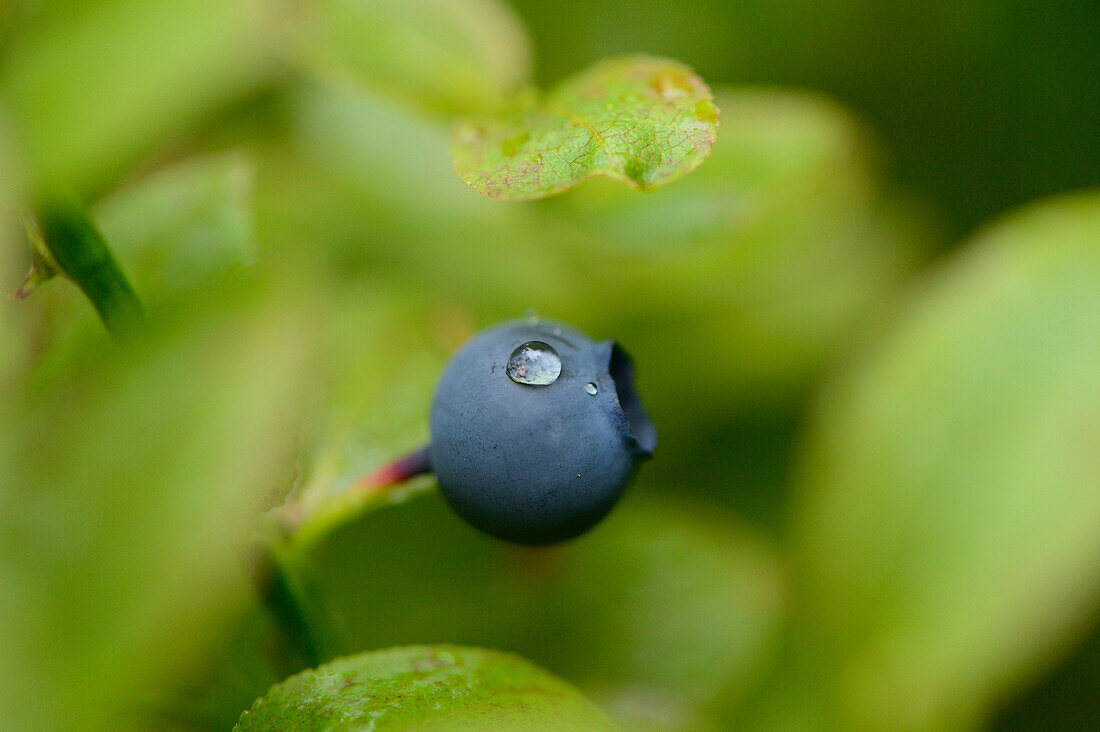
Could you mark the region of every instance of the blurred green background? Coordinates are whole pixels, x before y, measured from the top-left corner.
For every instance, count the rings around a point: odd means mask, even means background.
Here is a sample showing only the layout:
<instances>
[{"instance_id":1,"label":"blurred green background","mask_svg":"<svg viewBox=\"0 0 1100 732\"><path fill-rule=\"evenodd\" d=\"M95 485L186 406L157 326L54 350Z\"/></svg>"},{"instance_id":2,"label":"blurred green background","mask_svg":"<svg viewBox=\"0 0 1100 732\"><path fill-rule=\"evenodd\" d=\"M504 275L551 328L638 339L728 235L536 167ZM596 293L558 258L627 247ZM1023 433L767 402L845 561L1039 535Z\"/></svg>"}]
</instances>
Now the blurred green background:
<instances>
[{"instance_id":1,"label":"blurred green background","mask_svg":"<svg viewBox=\"0 0 1100 732\"><path fill-rule=\"evenodd\" d=\"M446 642L513 650L574 684L625 729L1096 729L1100 724L1100 131L1100 11L1091 3L692 2L428 0L9 0L0 9L0 284L15 292L32 260L20 214L62 189L82 196L149 314L146 334L115 344L78 288L58 278L3 306L0 329L0 716L11 729L229 728L256 697L304 664L256 596L250 576L261 515L289 493L322 503L374 468L425 441L431 391L447 357L474 331L531 310L621 343L636 359L640 391L660 432L661 447L614 513L588 536L549 550L518 549L478 535L450 513L428 483L402 500L366 506L300 558L323 657L406 644ZM451 170L447 138L455 115L491 112L529 82L547 86L603 57L640 50L688 62L714 88L722 123L712 157L688 177L646 195L600 179L545 202L500 203L466 189Z\"/></svg>"}]
</instances>

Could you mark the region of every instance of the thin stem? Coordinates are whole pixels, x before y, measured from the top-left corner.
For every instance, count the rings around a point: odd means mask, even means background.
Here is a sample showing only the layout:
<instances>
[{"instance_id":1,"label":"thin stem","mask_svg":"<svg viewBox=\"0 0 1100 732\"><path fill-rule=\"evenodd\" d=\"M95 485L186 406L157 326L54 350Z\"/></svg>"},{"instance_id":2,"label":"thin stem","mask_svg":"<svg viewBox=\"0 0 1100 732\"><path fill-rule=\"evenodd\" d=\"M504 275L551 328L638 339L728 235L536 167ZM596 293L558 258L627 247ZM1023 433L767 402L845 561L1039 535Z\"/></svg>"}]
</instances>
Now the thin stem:
<instances>
[{"instance_id":1,"label":"thin stem","mask_svg":"<svg viewBox=\"0 0 1100 732\"><path fill-rule=\"evenodd\" d=\"M311 556L314 548L337 528L349 522L371 507L385 501L388 492L408 480L431 471L429 447L425 446L365 476L340 493L329 496L312 505L294 499L270 514L274 521L262 547L263 552L258 563L257 582L261 596L293 647L312 667L325 660L323 615L311 590L309 579L313 569Z\"/></svg>"},{"instance_id":2,"label":"thin stem","mask_svg":"<svg viewBox=\"0 0 1100 732\"><path fill-rule=\"evenodd\" d=\"M429 447L425 446L362 477L341 492L325 495L317 501L315 496L306 495L291 499L274 512L287 536L287 542L294 546L296 555L308 553L316 543L359 515L386 500L389 493L415 477L431 472Z\"/></svg>"},{"instance_id":3,"label":"thin stem","mask_svg":"<svg viewBox=\"0 0 1100 732\"><path fill-rule=\"evenodd\" d=\"M430 451L430 446L425 446L393 462L387 464L357 481L354 490L375 490L394 486L410 479L415 476L431 472Z\"/></svg>"},{"instance_id":4,"label":"thin stem","mask_svg":"<svg viewBox=\"0 0 1100 732\"><path fill-rule=\"evenodd\" d=\"M259 558L255 572L256 584L261 598L282 630L284 636L292 649L310 669L324 661L321 642L317 635L315 615L310 609L306 591L302 584L300 575L291 564L284 559L277 548L268 544Z\"/></svg>"},{"instance_id":5,"label":"thin stem","mask_svg":"<svg viewBox=\"0 0 1100 732\"><path fill-rule=\"evenodd\" d=\"M111 335L118 338L135 332L144 321L144 309L104 239L90 218L86 210L75 198L58 196L40 205L36 216L45 244L61 271L81 289L93 304Z\"/></svg>"}]
</instances>

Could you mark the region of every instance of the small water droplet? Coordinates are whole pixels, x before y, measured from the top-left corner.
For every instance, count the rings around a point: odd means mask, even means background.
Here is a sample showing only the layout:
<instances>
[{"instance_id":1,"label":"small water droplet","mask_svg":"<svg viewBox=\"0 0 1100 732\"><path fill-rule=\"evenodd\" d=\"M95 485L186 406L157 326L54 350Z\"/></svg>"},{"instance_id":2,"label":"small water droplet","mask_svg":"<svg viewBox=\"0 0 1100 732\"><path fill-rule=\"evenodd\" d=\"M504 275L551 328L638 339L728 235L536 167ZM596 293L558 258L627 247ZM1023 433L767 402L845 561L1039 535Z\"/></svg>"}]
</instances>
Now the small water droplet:
<instances>
[{"instance_id":1,"label":"small water droplet","mask_svg":"<svg viewBox=\"0 0 1100 732\"><path fill-rule=\"evenodd\" d=\"M598 394L598 388L596 384L592 382L588 382L584 387L584 390L589 394L594 396Z\"/></svg>"},{"instance_id":2,"label":"small water droplet","mask_svg":"<svg viewBox=\"0 0 1100 732\"><path fill-rule=\"evenodd\" d=\"M562 329L559 327L555 327L553 330L553 334L556 336L561 336L562 334Z\"/></svg>"},{"instance_id":3,"label":"small water droplet","mask_svg":"<svg viewBox=\"0 0 1100 732\"><path fill-rule=\"evenodd\" d=\"M537 312L533 309L527 309L524 314L524 318L529 325L537 325L539 321L539 317Z\"/></svg>"},{"instance_id":4,"label":"small water droplet","mask_svg":"<svg viewBox=\"0 0 1100 732\"><path fill-rule=\"evenodd\" d=\"M507 363L506 370L507 376L517 383L531 385L549 385L557 379L561 372L562 365L560 357L556 350L547 343L539 341L530 341L522 344L513 351Z\"/></svg>"}]
</instances>

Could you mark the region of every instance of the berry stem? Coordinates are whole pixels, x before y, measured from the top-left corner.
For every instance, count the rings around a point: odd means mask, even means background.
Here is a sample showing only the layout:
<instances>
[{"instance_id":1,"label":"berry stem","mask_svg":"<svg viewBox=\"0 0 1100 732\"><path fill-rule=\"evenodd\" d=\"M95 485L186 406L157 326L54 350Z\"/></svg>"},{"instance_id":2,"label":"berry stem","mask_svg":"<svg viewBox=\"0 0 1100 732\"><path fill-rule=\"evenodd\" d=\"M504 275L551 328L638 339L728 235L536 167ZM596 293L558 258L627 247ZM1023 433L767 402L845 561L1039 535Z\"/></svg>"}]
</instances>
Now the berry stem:
<instances>
[{"instance_id":1,"label":"berry stem","mask_svg":"<svg viewBox=\"0 0 1100 732\"><path fill-rule=\"evenodd\" d=\"M357 481L354 488L361 491L374 491L394 486L419 475L431 472L430 447L427 445L395 461L388 463Z\"/></svg>"},{"instance_id":2,"label":"berry stem","mask_svg":"<svg viewBox=\"0 0 1100 732\"><path fill-rule=\"evenodd\" d=\"M373 506L386 501L385 492L417 476L431 472L430 446L424 446L364 476L343 491L313 503L298 496L272 512L273 523L260 535L261 549L256 572L260 594L294 651L311 666L328 659L327 651L332 645L325 636L324 612L310 582L315 572L311 562L311 550L336 529Z\"/></svg>"}]
</instances>

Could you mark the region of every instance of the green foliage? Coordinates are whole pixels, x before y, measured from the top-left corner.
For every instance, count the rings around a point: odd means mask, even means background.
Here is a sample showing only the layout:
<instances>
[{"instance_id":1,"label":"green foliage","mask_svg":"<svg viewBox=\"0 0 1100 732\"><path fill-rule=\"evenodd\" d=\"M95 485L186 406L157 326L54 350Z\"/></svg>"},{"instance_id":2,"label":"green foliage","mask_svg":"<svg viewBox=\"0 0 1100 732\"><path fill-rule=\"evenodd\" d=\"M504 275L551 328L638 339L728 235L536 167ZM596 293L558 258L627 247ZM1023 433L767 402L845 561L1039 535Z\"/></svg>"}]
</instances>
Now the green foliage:
<instances>
[{"instance_id":1,"label":"green foliage","mask_svg":"<svg viewBox=\"0 0 1100 732\"><path fill-rule=\"evenodd\" d=\"M276 70L270 44L276 21L275 3L215 0L115 0L74 7L59 2L39 12L35 22L7 48L0 66L0 92L18 139L28 190L47 194L59 186L82 193L103 188L156 146L226 103L252 91Z\"/></svg>"},{"instance_id":2,"label":"green foliage","mask_svg":"<svg viewBox=\"0 0 1100 732\"><path fill-rule=\"evenodd\" d=\"M117 337L133 334L144 325L144 309L110 249L82 204L78 201L67 196L54 196L38 207L33 214L38 227L28 233L36 239L35 248L40 255L34 264L34 270L43 267L43 250L48 250L48 267L63 273L81 289L95 308L109 331Z\"/></svg>"},{"instance_id":3,"label":"green foliage","mask_svg":"<svg viewBox=\"0 0 1100 732\"><path fill-rule=\"evenodd\" d=\"M113 344L77 286L56 277L0 311L0 716L8 727L85 729L338 726L340 719L296 719L307 699L336 714L382 712L372 723L453 728L452 707L481 727L550 726L542 712L606 729L602 715L632 730L977 728L1079 639L1096 613L1100 515L1096 436L1100 406L1100 202L1094 193L1056 199L1009 217L922 272L917 269L938 240L934 216L883 175L881 144L849 111L814 93L716 85L722 125L716 141L710 92L683 64L645 55L598 63L539 98L532 90L530 42L512 11L500 2L479 2L103 0L85 4L17 2L1 10L0 69L0 212L31 210L71 186L149 315L139 337ZM431 391L446 359L474 331L531 309L623 343L637 359L640 390L661 433L661 449L620 505L592 534L553 549L519 549L481 536L454 517L427 477L391 492L364 490L362 476L424 443ZM0 224L0 278L12 292L34 259L17 215ZM460 171L505 197L542 197L598 176L552 199L515 205L473 194L454 173L453 141ZM588 5L572 14L608 40L641 31L636 17L595 24ZM521 170L573 146L570 165ZM668 28L690 27L691 13L668 12ZM593 50L569 46L576 68ZM499 648L514 655L423 643ZM243 718L240 712L289 675Z\"/></svg>"},{"instance_id":4,"label":"green foliage","mask_svg":"<svg viewBox=\"0 0 1100 732\"><path fill-rule=\"evenodd\" d=\"M1094 194L1050 201L1013 216L984 232L924 287L883 344L828 394L821 406L803 469L795 526L812 624L830 656L846 726L919 729L969 726L986 715L998 696L1048 661L1052 645L1086 620L1100 587L1095 565L1100 531L1100 456L1095 443L1100 423L1100 197Z\"/></svg>"},{"instance_id":5,"label":"green foliage","mask_svg":"<svg viewBox=\"0 0 1100 732\"><path fill-rule=\"evenodd\" d=\"M127 263L137 290L155 301L199 288L208 281L253 264L257 258L251 210L254 167L244 153L231 152L215 156L199 156L164 168L130 183L102 201L92 212L116 255Z\"/></svg>"},{"instance_id":6,"label":"green foliage","mask_svg":"<svg viewBox=\"0 0 1100 732\"><path fill-rule=\"evenodd\" d=\"M206 308L165 318L123 348L103 341L87 342L68 362L43 375L32 369L12 383L0 415L0 471L5 476L0 528L0 568L9 597L1 608L0 703L12 728L80 728L109 726L119 711L171 679L218 644L224 623L245 600L240 561L251 539L249 515L262 505L265 492L287 481L294 419L300 408L310 342L305 321L284 303L254 293L248 298L217 298L221 313ZM17 330L6 328L5 339L21 337Z\"/></svg>"},{"instance_id":7,"label":"green foliage","mask_svg":"<svg viewBox=\"0 0 1100 732\"><path fill-rule=\"evenodd\" d=\"M647 321L630 345L660 389L679 385L674 402L682 406L701 393L694 385L707 381L709 392L737 396L738 401L759 401L787 391L815 369L862 311L889 292L913 265L927 241L911 205L879 181L876 142L851 115L827 99L784 91L718 88L716 98L722 110L722 133L707 164L679 183L640 197L618 186L597 184L560 199L561 213L595 235L578 253L589 271L607 274L590 276L585 296L607 312ZM684 354L706 342L708 358L670 359L658 356L674 342Z\"/></svg>"},{"instance_id":8,"label":"green foliage","mask_svg":"<svg viewBox=\"0 0 1100 732\"><path fill-rule=\"evenodd\" d=\"M352 0L320 0L310 5L308 18L299 30L302 63L323 73L345 78L419 108L438 114L481 113L505 108L522 88L530 82L531 58L530 42L521 21L507 5L491 0L373 0L364 3Z\"/></svg>"},{"instance_id":9,"label":"green foliage","mask_svg":"<svg viewBox=\"0 0 1100 732\"><path fill-rule=\"evenodd\" d=\"M444 645L397 648L337 660L277 685L242 716L235 730L401 730L406 729L429 730L612 730L600 712L564 682L510 653Z\"/></svg>"},{"instance_id":10,"label":"green foliage","mask_svg":"<svg viewBox=\"0 0 1100 732\"><path fill-rule=\"evenodd\" d=\"M546 550L519 549L484 537L455 519L439 495L433 490L396 505L384 506L335 534L315 555L315 599L333 633L329 655L437 638L473 645L495 644L517 652L567 678L629 728L703 728L719 726L723 711L741 699L754 672L763 663L783 613L784 576L772 545L724 511L673 500L629 494L611 516L585 539Z\"/></svg>"},{"instance_id":11,"label":"green foliage","mask_svg":"<svg viewBox=\"0 0 1100 732\"><path fill-rule=\"evenodd\" d=\"M494 198L521 200L541 198L562 192L591 177L604 175L644 191L678 179L695 169L708 156L716 138L718 115L708 87L686 66L673 60L644 56L629 56L605 61L559 84L542 101L522 103L521 109L499 120L464 120L455 127L452 149L456 170L466 184Z\"/></svg>"},{"instance_id":12,"label":"green foliage","mask_svg":"<svg viewBox=\"0 0 1100 732\"><path fill-rule=\"evenodd\" d=\"M335 293L338 300L326 321L324 386L326 411L318 417L314 440L302 460L300 480L277 519L292 528L290 551L304 560L312 549L336 529L385 503L394 503L424 485L423 479L395 491L360 490L355 481L382 464L421 445L432 388L447 354L432 331L432 313L417 303L401 303L400 292L380 290L368 295L360 291ZM449 346L463 339L462 331L447 338ZM402 373L401 383L394 383L393 372Z\"/></svg>"},{"instance_id":13,"label":"green foliage","mask_svg":"<svg viewBox=\"0 0 1100 732\"><path fill-rule=\"evenodd\" d=\"M795 89L813 89L838 98L867 117L888 141L894 177L930 201L957 238L990 217L1045 195L1098 185L1100 135L1095 135L1100 71L1100 25L1086 4L1050 3L1038 14L1031 0L1013 0L962 5L954 0L923 0L919 5L881 0L697 0L643 4L635 0L511 0L530 26L538 49L538 79L549 83L603 57L636 49L686 60L710 83L766 84Z\"/></svg>"}]
</instances>

